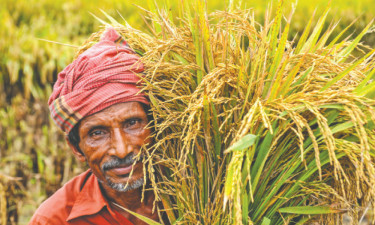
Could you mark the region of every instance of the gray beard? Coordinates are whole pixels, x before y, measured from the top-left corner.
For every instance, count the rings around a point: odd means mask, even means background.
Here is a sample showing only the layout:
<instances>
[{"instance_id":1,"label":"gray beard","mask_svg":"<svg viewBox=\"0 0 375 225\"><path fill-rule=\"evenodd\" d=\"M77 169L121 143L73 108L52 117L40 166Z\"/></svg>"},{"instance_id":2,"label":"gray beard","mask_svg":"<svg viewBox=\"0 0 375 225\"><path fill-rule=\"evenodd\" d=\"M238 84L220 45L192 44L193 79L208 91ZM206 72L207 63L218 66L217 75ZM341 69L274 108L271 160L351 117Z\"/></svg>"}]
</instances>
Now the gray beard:
<instances>
[{"instance_id":1,"label":"gray beard","mask_svg":"<svg viewBox=\"0 0 375 225\"><path fill-rule=\"evenodd\" d=\"M119 192L125 192L131 190L137 189L143 186L145 182L143 177L140 178L130 183L115 183L111 181L110 177L106 176L105 177L105 181L98 179L101 183ZM114 158L110 161L103 164L101 168L103 173L107 170L121 165L129 165L133 164L136 160L133 158L135 158L134 154L131 153L122 159L116 158ZM143 157L139 157L138 161L142 161Z\"/></svg>"},{"instance_id":2,"label":"gray beard","mask_svg":"<svg viewBox=\"0 0 375 225\"><path fill-rule=\"evenodd\" d=\"M106 178L106 182L104 182L98 179L100 182L119 192L128 192L126 191L137 189L143 186L144 184L144 179L143 177L136 180L130 183L113 183L107 176Z\"/></svg>"}]
</instances>

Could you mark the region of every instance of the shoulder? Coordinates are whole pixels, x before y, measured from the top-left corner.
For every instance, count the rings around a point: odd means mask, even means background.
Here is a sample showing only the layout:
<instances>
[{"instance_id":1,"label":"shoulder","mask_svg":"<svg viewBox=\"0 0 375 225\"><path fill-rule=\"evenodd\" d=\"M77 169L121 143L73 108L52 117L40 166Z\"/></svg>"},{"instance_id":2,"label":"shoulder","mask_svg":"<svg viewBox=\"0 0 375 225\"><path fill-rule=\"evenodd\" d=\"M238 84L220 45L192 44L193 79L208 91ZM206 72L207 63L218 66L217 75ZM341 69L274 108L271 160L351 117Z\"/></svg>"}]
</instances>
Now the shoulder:
<instances>
[{"instance_id":1,"label":"shoulder","mask_svg":"<svg viewBox=\"0 0 375 225\"><path fill-rule=\"evenodd\" d=\"M74 204L76 199L83 187L87 180L92 174L91 170L87 170L87 171L75 177L67 183L41 204L34 214L28 225L47 224L65 224L67 219Z\"/></svg>"}]
</instances>

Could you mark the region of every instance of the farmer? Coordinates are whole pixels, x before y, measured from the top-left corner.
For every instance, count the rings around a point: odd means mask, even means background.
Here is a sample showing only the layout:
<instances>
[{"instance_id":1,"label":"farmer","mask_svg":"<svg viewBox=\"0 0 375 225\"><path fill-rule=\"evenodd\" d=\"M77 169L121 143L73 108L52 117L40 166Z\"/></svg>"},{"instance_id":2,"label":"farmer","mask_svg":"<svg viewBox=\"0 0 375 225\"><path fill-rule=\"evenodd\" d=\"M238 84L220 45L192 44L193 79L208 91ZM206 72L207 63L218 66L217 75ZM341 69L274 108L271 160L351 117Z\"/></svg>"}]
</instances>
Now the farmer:
<instances>
[{"instance_id":1,"label":"farmer","mask_svg":"<svg viewBox=\"0 0 375 225\"><path fill-rule=\"evenodd\" d=\"M146 127L149 121L147 111L149 102L147 96L139 92L137 84L140 79L137 74L143 71L143 66L138 57L113 28L107 28L99 42L84 52L59 74L48 103L50 107L51 115L56 124L68 135L66 139L75 156L79 161L87 163L90 169L72 179L49 198L37 209L29 224L53 225L62 224L146 224L136 217L132 216L125 208L159 222L157 211L153 211L154 195L150 192L145 192L145 198L141 202L145 173L140 152L142 146L151 144L150 129Z\"/></svg>"}]
</instances>

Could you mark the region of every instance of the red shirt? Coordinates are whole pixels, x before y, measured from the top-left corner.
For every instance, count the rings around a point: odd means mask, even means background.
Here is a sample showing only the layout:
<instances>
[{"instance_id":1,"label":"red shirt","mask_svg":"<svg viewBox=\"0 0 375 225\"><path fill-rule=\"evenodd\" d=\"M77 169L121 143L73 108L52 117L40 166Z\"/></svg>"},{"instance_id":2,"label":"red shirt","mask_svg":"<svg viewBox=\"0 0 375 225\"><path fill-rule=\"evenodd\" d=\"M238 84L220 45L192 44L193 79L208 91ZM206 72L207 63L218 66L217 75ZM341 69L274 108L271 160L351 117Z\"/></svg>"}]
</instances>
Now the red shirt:
<instances>
[{"instance_id":1,"label":"red shirt","mask_svg":"<svg viewBox=\"0 0 375 225\"><path fill-rule=\"evenodd\" d=\"M90 169L71 180L40 205L28 225L53 225L62 224L77 225L95 224L106 225L133 225L132 223L119 213L112 209L106 199L103 195L96 177L92 173Z\"/></svg>"}]
</instances>

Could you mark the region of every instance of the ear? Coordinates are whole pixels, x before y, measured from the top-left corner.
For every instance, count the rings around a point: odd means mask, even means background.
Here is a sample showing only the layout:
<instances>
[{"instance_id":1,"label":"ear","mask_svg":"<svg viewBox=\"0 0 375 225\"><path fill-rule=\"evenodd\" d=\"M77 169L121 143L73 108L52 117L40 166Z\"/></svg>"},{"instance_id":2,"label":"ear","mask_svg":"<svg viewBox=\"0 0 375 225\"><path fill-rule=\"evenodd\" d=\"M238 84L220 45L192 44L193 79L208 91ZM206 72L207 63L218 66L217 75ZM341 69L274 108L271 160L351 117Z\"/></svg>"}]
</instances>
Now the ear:
<instances>
[{"instance_id":1,"label":"ear","mask_svg":"<svg viewBox=\"0 0 375 225\"><path fill-rule=\"evenodd\" d=\"M78 149L72 144L70 142L67 136L65 138L68 144L77 160L79 160L81 162L85 162L86 160L86 159L82 152Z\"/></svg>"}]
</instances>

